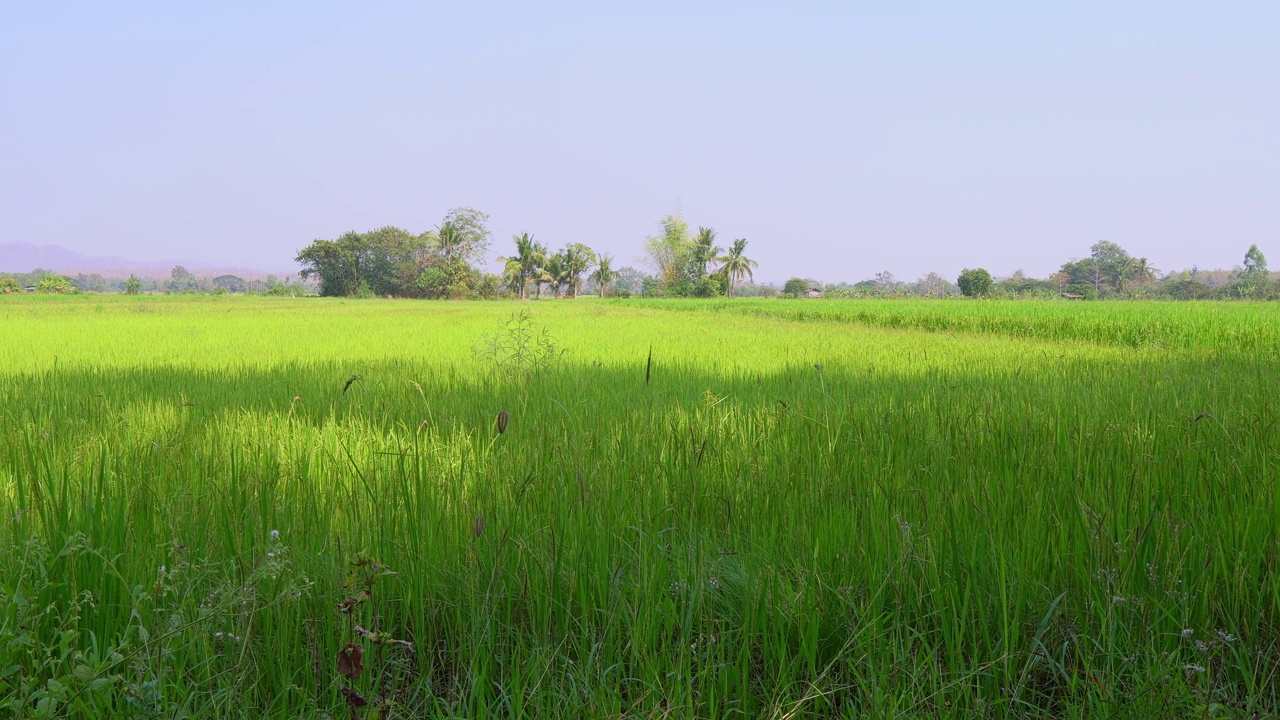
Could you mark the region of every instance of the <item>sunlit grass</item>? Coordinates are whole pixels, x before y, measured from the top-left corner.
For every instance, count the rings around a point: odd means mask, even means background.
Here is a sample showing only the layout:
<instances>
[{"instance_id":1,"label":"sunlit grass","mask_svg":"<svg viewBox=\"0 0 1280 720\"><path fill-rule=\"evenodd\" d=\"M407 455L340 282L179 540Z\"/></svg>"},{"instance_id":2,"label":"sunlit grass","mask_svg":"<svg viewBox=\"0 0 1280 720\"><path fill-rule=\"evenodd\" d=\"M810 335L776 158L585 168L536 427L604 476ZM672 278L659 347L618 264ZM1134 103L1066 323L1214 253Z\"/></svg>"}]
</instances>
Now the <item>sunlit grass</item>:
<instances>
[{"instance_id":1,"label":"sunlit grass","mask_svg":"<svg viewBox=\"0 0 1280 720\"><path fill-rule=\"evenodd\" d=\"M336 606L356 591L344 585L352 555L368 556L390 567L355 620L413 644L415 654L369 645L366 674L350 683L368 697L394 701L393 716L616 717L1197 717L1274 715L1277 704L1276 468L1280 458L1280 322L1270 306L1131 305L926 303L750 302L716 305L573 301L515 304L213 298L22 299L0 302L0 513L0 694L19 717L43 706L71 716L346 716L336 655L352 632ZM473 344L512 312L527 308L569 352L559 365L530 376L499 376L472 354ZM1159 327L1160 342L1128 342L1141 327ZM499 410L511 417L505 434L494 429Z\"/></svg>"}]
</instances>

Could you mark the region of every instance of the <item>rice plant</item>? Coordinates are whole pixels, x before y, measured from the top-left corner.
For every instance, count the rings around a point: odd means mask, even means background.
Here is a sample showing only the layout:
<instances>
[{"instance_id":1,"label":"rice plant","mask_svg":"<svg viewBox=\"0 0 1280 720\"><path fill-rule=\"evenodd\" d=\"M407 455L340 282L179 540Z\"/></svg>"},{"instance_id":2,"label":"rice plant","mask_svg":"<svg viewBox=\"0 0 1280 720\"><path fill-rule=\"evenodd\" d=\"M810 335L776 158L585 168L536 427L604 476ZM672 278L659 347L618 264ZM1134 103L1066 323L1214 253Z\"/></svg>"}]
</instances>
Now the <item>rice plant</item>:
<instances>
[{"instance_id":1,"label":"rice plant","mask_svg":"<svg viewBox=\"0 0 1280 720\"><path fill-rule=\"evenodd\" d=\"M1280 408L1280 317L1267 305L740 301L715 303L557 301L538 304L527 321L563 355L535 372L501 373L472 349L519 308L503 303L423 303L282 298L83 297L0 300L0 708L10 717L817 717L1274 717L1277 713Z\"/></svg>"}]
</instances>

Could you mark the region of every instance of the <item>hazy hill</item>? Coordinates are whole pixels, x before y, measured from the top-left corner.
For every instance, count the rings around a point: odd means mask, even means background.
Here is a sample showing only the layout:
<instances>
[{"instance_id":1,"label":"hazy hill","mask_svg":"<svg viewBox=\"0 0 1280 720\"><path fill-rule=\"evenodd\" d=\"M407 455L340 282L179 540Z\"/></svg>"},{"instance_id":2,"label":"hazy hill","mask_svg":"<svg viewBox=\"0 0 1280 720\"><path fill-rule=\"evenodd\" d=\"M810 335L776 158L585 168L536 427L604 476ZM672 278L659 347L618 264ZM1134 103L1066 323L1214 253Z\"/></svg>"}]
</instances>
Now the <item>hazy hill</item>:
<instances>
[{"instance_id":1,"label":"hazy hill","mask_svg":"<svg viewBox=\"0 0 1280 720\"><path fill-rule=\"evenodd\" d=\"M50 270L68 275L96 273L106 277L124 277L134 273L142 278L157 279L168 278L174 265L181 265L198 276L236 275L247 279L265 277L267 271L241 267L225 267L179 261L164 261L142 262L114 256L93 256L83 255L56 245L39 246L24 242L0 243L0 273L25 273L37 268ZM295 269L277 273L282 276L296 273Z\"/></svg>"}]
</instances>

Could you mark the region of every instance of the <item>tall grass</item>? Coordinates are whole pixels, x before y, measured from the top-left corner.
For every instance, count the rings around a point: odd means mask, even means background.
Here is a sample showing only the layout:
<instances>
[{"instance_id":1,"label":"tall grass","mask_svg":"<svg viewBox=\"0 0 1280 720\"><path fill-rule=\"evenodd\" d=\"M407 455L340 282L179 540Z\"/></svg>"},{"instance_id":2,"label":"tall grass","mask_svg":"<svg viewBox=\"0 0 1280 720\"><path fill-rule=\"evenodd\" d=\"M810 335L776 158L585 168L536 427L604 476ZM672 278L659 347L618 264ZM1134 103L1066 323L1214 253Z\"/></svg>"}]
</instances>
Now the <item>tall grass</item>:
<instances>
[{"instance_id":1,"label":"tall grass","mask_svg":"<svg viewBox=\"0 0 1280 720\"><path fill-rule=\"evenodd\" d=\"M1277 713L1277 467L1280 462L1280 360L1262 349L1276 329L1243 331L1261 312L1247 305L1207 321L1193 305L1183 326L1163 305L1130 305L1106 322L1163 322L1170 341L1153 346L1039 332L937 333L795 316L788 303L750 303L750 309L573 302L533 304L533 319L569 351L557 365L514 378L471 353L476 341L522 305L259 299L79 299L50 302L26 298L0 304L0 699L13 716L346 717L348 685L393 717L1262 717ZM341 676L338 653L354 637L366 647L360 678ZM349 617L338 604L356 598L369 558L387 567ZM1056 324L1058 306L1022 304L1026 323ZM896 312L935 313L925 302Z\"/></svg>"}]
</instances>

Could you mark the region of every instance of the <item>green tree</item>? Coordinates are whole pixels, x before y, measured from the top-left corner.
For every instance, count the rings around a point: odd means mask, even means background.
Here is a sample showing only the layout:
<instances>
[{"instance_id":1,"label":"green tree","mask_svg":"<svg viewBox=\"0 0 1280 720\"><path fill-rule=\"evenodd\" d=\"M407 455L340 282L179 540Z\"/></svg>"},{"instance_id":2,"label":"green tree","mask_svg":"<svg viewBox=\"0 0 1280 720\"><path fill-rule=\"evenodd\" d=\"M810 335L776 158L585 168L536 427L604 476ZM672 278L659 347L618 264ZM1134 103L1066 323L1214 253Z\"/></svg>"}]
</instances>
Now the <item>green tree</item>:
<instances>
[{"instance_id":1,"label":"green tree","mask_svg":"<svg viewBox=\"0 0 1280 720\"><path fill-rule=\"evenodd\" d=\"M1256 244L1252 244L1246 253L1244 259L1243 270L1243 274L1246 278L1253 279L1260 278L1266 280L1269 276L1265 255L1260 250Z\"/></svg>"},{"instance_id":2,"label":"green tree","mask_svg":"<svg viewBox=\"0 0 1280 720\"><path fill-rule=\"evenodd\" d=\"M1129 281L1140 285L1144 285L1155 280L1159 271L1151 265L1146 257L1140 257L1135 260L1132 266Z\"/></svg>"},{"instance_id":3,"label":"green tree","mask_svg":"<svg viewBox=\"0 0 1280 720\"><path fill-rule=\"evenodd\" d=\"M1180 300L1198 300L1211 298L1214 289L1207 284L1194 279L1193 274L1185 272L1168 278L1161 288L1162 293L1171 299Z\"/></svg>"},{"instance_id":4,"label":"green tree","mask_svg":"<svg viewBox=\"0 0 1280 720\"><path fill-rule=\"evenodd\" d=\"M360 234L348 231L335 240L317 239L298 253L295 260L302 267L300 275L305 279L318 279L320 291L321 296L350 296L355 294L361 282L359 258L364 241Z\"/></svg>"},{"instance_id":5,"label":"green tree","mask_svg":"<svg viewBox=\"0 0 1280 720\"><path fill-rule=\"evenodd\" d=\"M0 294L5 294L20 293L24 290L18 280L11 275L0 275Z\"/></svg>"},{"instance_id":6,"label":"green tree","mask_svg":"<svg viewBox=\"0 0 1280 720\"><path fill-rule=\"evenodd\" d=\"M141 293L142 287L142 281L135 274L131 274L124 284L124 290L127 295L137 295Z\"/></svg>"},{"instance_id":7,"label":"green tree","mask_svg":"<svg viewBox=\"0 0 1280 720\"><path fill-rule=\"evenodd\" d=\"M797 298L806 294L811 285L809 281L802 278L794 277L787 280L782 291L784 295Z\"/></svg>"},{"instance_id":8,"label":"green tree","mask_svg":"<svg viewBox=\"0 0 1280 720\"><path fill-rule=\"evenodd\" d=\"M1087 284L1092 286L1096 294L1101 297L1113 293L1128 293L1129 282L1142 275L1141 269L1146 259L1135 260L1118 244L1105 240L1101 240L1090 247L1090 257L1066 263L1062 266L1061 271L1069 284Z\"/></svg>"},{"instance_id":9,"label":"green tree","mask_svg":"<svg viewBox=\"0 0 1280 720\"><path fill-rule=\"evenodd\" d=\"M914 293L928 297L943 297L953 292L952 288L952 284L936 272L930 272L915 282Z\"/></svg>"},{"instance_id":10,"label":"green tree","mask_svg":"<svg viewBox=\"0 0 1280 720\"><path fill-rule=\"evenodd\" d=\"M443 259L449 260L456 256L461 254L464 240L461 231L452 222L446 221L438 229L434 237L436 246Z\"/></svg>"},{"instance_id":11,"label":"green tree","mask_svg":"<svg viewBox=\"0 0 1280 720\"><path fill-rule=\"evenodd\" d=\"M647 263L656 275L660 289L667 294L675 294L678 288L687 286L686 261L692 242L687 224L678 209L661 220L661 234L646 238L644 250Z\"/></svg>"},{"instance_id":12,"label":"green tree","mask_svg":"<svg viewBox=\"0 0 1280 720\"><path fill-rule=\"evenodd\" d=\"M534 282L537 300L541 297L543 283L550 283L553 278L547 267L553 257L545 243L534 243L532 252L536 262L533 267L530 277Z\"/></svg>"},{"instance_id":13,"label":"green tree","mask_svg":"<svg viewBox=\"0 0 1280 720\"><path fill-rule=\"evenodd\" d=\"M469 265L461 257L456 256L449 258L439 258L430 263L417 278L415 285L419 295L429 299L464 299L479 295L479 284L486 279L484 275Z\"/></svg>"},{"instance_id":14,"label":"green tree","mask_svg":"<svg viewBox=\"0 0 1280 720\"><path fill-rule=\"evenodd\" d=\"M450 210L442 221L439 229L434 235L442 255L447 258L457 255L469 263L482 263L491 246L492 236L487 227L489 216L485 213L470 207L459 207Z\"/></svg>"},{"instance_id":15,"label":"green tree","mask_svg":"<svg viewBox=\"0 0 1280 720\"><path fill-rule=\"evenodd\" d=\"M686 272L691 283L696 284L709 275L709 266L713 263L719 262L723 249L716 244L717 235L714 229L706 227L699 227L698 233L686 254Z\"/></svg>"},{"instance_id":16,"label":"green tree","mask_svg":"<svg viewBox=\"0 0 1280 720\"><path fill-rule=\"evenodd\" d=\"M567 282L566 259L562 251L548 256L541 270L540 281L548 284L552 297L560 295L560 288Z\"/></svg>"},{"instance_id":17,"label":"green tree","mask_svg":"<svg viewBox=\"0 0 1280 720\"><path fill-rule=\"evenodd\" d=\"M317 240L299 252L296 260L302 267L302 278L319 278L320 294L328 296L412 296L421 294L420 274L434 261L451 259L452 255L443 257L428 234L416 235L402 229L389 226L365 233L347 232L335 240Z\"/></svg>"},{"instance_id":18,"label":"green tree","mask_svg":"<svg viewBox=\"0 0 1280 720\"><path fill-rule=\"evenodd\" d=\"M503 269L501 273L501 281L508 289L508 291L514 293L519 299L524 299L527 277L523 272L518 260L508 257L500 257L499 259L503 264Z\"/></svg>"},{"instance_id":19,"label":"green tree","mask_svg":"<svg viewBox=\"0 0 1280 720\"><path fill-rule=\"evenodd\" d=\"M723 275L726 280L726 288L728 296L732 298L734 285L744 277L753 281L753 271L758 268L758 263L746 257L744 253L748 241L744 238L734 239L733 244L722 258L722 263L716 272Z\"/></svg>"},{"instance_id":20,"label":"green tree","mask_svg":"<svg viewBox=\"0 0 1280 720\"><path fill-rule=\"evenodd\" d=\"M607 296L607 292L611 285L619 276L619 272L612 269L613 257L608 254L601 254L597 260L595 272L591 274L591 279L596 283L599 290L599 295L602 299Z\"/></svg>"},{"instance_id":21,"label":"green tree","mask_svg":"<svg viewBox=\"0 0 1280 720\"><path fill-rule=\"evenodd\" d=\"M215 287L221 290L234 293L239 293L244 292L247 288L247 284L244 279L234 275L223 275L213 278L212 282ZM269 286L275 285L271 281L275 276L269 276L268 282Z\"/></svg>"},{"instance_id":22,"label":"green tree","mask_svg":"<svg viewBox=\"0 0 1280 720\"><path fill-rule=\"evenodd\" d=\"M655 279L636 268L627 266L620 268L617 272L617 276L614 286L617 291L640 295L645 294L646 281L653 284Z\"/></svg>"},{"instance_id":23,"label":"green tree","mask_svg":"<svg viewBox=\"0 0 1280 720\"><path fill-rule=\"evenodd\" d=\"M956 284L964 295L970 297L982 297L990 293L994 281L988 270L980 268L974 269L965 268L959 276Z\"/></svg>"},{"instance_id":24,"label":"green tree","mask_svg":"<svg viewBox=\"0 0 1280 720\"><path fill-rule=\"evenodd\" d=\"M530 234L525 232L512 236L516 247L516 253L509 257L500 258L505 264L504 275L508 276L508 286L516 289L521 300L526 298L526 287L529 282L538 276L540 268L546 262L546 248L535 241Z\"/></svg>"},{"instance_id":25,"label":"green tree","mask_svg":"<svg viewBox=\"0 0 1280 720\"><path fill-rule=\"evenodd\" d=\"M166 283L166 291L173 293L179 293L196 292L199 288L199 284L195 276L182 266L176 266L172 269L170 278Z\"/></svg>"},{"instance_id":26,"label":"green tree","mask_svg":"<svg viewBox=\"0 0 1280 720\"><path fill-rule=\"evenodd\" d=\"M589 247L579 243L574 243L569 245L562 251L564 278L570 289L572 297L578 297L582 275L596 264L596 254Z\"/></svg>"}]
</instances>

